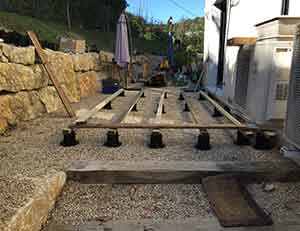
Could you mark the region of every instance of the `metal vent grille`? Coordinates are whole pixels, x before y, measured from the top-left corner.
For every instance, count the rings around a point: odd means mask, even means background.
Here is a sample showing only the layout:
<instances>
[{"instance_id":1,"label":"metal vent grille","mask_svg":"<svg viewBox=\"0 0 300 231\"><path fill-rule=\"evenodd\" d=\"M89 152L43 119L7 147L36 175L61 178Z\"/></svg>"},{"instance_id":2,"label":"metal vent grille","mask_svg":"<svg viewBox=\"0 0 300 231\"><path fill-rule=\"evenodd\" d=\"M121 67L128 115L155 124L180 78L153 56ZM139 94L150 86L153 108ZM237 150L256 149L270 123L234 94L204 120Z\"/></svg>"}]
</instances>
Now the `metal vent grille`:
<instances>
[{"instance_id":1,"label":"metal vent grille","mask_svg":"<svg viewBox=\"0 0 300 231\"><path fill-rule=\"evenodd\" d=\"M244 108L246 107L247 99L248 82L249 76L250 59L252 52L252 50L250 46L243 46L239 51L237 61L236 83L235 90L235 95L234 100L235 98L235 103L241 107Z\"/></svg>"},{"instance_id":2,"label":"metal vent grille","mask_svg":"<svg viewBox=\"0 0 300 231\"><path fill-rule=\"evenodd\" d=\"M288 107L287 112L286 131L286 135L289 140L299 148L300 148L300 26L298 26L298 31L295 39L293 57L292 65L291 70L289 88Z\"/></svg>"},{"instance_id":3,"label":"metal vent grille","mask_svg":"<svg viewBox=\"0 0 300 231\"><path fill-rule=\"evenodd\" d=\"M288 84L286 83L279 83L277 84L276 85L276 91L275 100L280 101L286 101L288 97Z\"/></svg>"}]
</instances>

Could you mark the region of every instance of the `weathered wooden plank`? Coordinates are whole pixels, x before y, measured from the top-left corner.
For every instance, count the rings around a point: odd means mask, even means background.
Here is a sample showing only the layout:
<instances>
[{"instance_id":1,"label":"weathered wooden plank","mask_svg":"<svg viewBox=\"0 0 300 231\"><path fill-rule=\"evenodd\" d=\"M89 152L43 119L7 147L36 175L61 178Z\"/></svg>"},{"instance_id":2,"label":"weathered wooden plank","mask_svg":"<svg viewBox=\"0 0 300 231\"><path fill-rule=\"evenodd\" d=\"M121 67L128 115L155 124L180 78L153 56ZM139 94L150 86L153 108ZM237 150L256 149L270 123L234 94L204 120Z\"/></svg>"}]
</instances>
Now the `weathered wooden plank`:
<instances>
[{"instance_id":1,"label":"weathered wooden plank","mask_svg":"<svg viewBox=\"0 0 300 231\"><path fill-rule=\"evenodd\" d=\"M160 122L160 121L162 117L163 110L164 104L165 95L165 91L162 91L161 95L157 109L156 114L156 119L155 117L156 122Z\"/></svg>"},{"instance_id":2,"label":"weathered wooden plank","mask_svg":"<svg viewBox=\"0 0 300 231\"><path fill-rule=\"evenodd\" d=\"M146 123L142 124L140 123L136 124L122 123L107 123L103 124L99 123L89 123L87 124L79 123L77 124L73 124L68 127L71 129L187 129L218 130L226 129L239 130L256 130L256 128L253 128L245 126L244 125L238 126L231 124L202 124L204 125L195 124L189 123L191 124L159 124L161 123L154 124Z\"/></svg>"},{"instance_id":3,"label":"weathered wooden plank","mask_svg":"<svg viewBox=\"0 0 300 231\"><path fill-rule=\"evenodd\" d=\"M144 161L140 162L126 161L73 161L67 171L68 179L78 181L82 183L121 184L149 184L172 183L196 183L200 184L201 178L209 176L214 176L220 174L235 174L242 178L243 182L252 181L266 182L275 181L283 182L292 181L299 181L300 177L300 169L298 165L289 160L279 160L281 161L241 162L231 162L227 161L223 162L201 161Z\"/></svg>"},{"instance_id":4,"label":"weathered wooden plank","mask_svg":"<svg viewBox=\"0 0 300 231\"><path fill-rule=\"evenodd\" d=\"M230 46L239 46L248 45L252 45L256 44L257 38L255 37L235 37L233 38L232 38L227 41L227 45Z\"/></svg>"},{"instance_id":5,"label":"weathered wooden plank","mask_svg":"<svg viewBox=\"0 0 300 231\"><path fill-rule=\"evenodd\" d=\"M134 99L130 105L130 106L127 110L123 112L115 122L116 123L122 123L130 113L132 110L138 103L141 99L141 98L144 93L144 89L142 89L139 93Z\"/></svg>"},{"instance_id":6,"label":"weathered wooden plank","mask_svg":"<svg viewBox=\"0 0 300 231\"><path fill-rule=\"evenodd\" d=\"M58 81L52 71L49 65L47 58L47 56L43 50L34 32L30 31L27 32L34 46L36 51L40 58L42 62L42 64L48 76L52 82L68 114L71 118L76 116L74 111L65 93L61 87Z\"/></svg>"},{"instance_id":7,"label":"weathered wooden plank","mask_svg":"<svg viewBox=\"0 0 300 231\"><path fill-rule=\"evenodd\" d=\"M210 102L215 108L229 120L234 124L238 126L240 126L243 124L235 118L229 113L221 106L215 101L204 92L202 91L200 91L200 94Z\"/></svg>"},{"instance_id":8,"label":"weathered wooden plank","mask_svg":"<svg viewBox=\"0 0 300 231\"><path fill-rule=\"evenodd\" d=\"M199 124L199 122L196 115L194 111L191 103L184 93L182 93L183 96L186 104L187 104L190 110L190 113L192 117L192 119L195 124Z\"/></svg>"},{"instance_id":9,"label":"weathered wooden plank","mask_svg":"<svg viewBox=\"0 0 300 231\"><path fill-rule=\"evenodd\" d=\"M119 90L113 94L106 98L86 113L84 114L75 121L76 124L84 123L96 113L106 106L109 102L111 102L115 99L121 94L124 92L124 89L121 89Z\"/></svg>"},{"instance_id":10,"label":"weathered wooden plank","mask_svg":"<svg viewBox=\"0 0 300 231\"><path fill-rule=\"evenodd\" d=\"M202 180L203 189L206 193L211 206L221 225L225 227L257 226L266 226L274 224L272 220L259 206L248 191L244 184L237 179L233 176L229 175L220 175L208 177Z\"/></svg>"},{"instance_id":11,"label":"weathered wooden plank","mask_svg":"<svg viewBox=\"0 0 300 231\"><path fill-rule=\"evenodd\" d=\"M88 222L84 224L78 225L66 225L53 223L44 229L47 231L100 231L106 230L119 231L143 231L147 228L154 231L216 231L300 231L300 222L291 223L287 222L283 222L277 223L272 226L264 227L247 227L225 228L220 225L217 219L213 218L186 218L188 219L172 221L174 220L165 220L157 221L149 220L135 220L117 221L113 221L103 224L103 225L96 221L94 222Z\"/></svg>"}]
</instances>

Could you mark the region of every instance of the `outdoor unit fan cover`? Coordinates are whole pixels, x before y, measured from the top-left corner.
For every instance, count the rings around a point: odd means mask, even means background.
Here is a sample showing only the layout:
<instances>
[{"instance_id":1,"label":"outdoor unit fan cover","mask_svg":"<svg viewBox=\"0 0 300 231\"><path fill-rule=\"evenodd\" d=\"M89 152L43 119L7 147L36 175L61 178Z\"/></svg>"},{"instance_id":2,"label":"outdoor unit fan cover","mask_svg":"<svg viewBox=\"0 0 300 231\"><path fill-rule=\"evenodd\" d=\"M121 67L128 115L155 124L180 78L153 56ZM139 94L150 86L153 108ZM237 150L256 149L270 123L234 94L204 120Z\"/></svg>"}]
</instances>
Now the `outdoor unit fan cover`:
<instances>
[{"instance_id":1,"label":"outdoor unit fan cover","mask_svg":"<svg viewBox=\"0 0 300 231\"><path fill-rule=\"evenodd\" d=\"M297 28L297 33L295 39L294 47L293 58L290 76L289 92L288 103L287 114L287 118L285 132L286 136L291 143L300 148L300 24Z\"/></svg>"}]
</instances>

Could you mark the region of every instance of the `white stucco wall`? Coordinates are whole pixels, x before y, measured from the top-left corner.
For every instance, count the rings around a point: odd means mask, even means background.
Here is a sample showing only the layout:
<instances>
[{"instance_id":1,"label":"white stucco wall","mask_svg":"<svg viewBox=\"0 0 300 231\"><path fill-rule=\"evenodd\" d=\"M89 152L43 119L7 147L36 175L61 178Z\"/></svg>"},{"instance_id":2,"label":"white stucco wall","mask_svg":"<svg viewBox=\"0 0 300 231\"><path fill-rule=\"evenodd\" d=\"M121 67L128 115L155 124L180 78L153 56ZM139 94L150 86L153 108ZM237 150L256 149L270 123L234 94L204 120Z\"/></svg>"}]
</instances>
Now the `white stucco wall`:
<instances>
[{"instance_id":1,"label":"white stucco wall","mask_svg":"<svg viewBox=\"0 0 300 231\"><path fill-rule=\"evenodd\" d=\"M255 25L266 20L267 20L281 15L282 0L231 0L231 9L227 32L228 39L235 37L256 37L257 34ZM217 70L219 46L219 35L220 15L220 11L214 6L215 0L205 0L205 28L204 51L204 61L208 61L208 72L207 72L205 84L209 87L216 85L217 75ZM236 74L235 72L236 68L237 56L240 47L226 47L225 55L224 74L224 85L223 98L227 101L233 100ZM290 0L290 4L289 15L294 16L300 16L300 0Z\"/></svg>"},{"instance_id":2,"label":"white stucco wall","mask_svg":"<svg viewBox=\"0 0 300 231\"><path fill-rule=\"evenodd\" d=\"M240 0L231 0L231 9L230 16L228 24L228 39L235 37L257 37L256 29L255 25L259 23L272 18L280 15L281 9L281 0ZM226 47L226 55L224 69L224 94L223 98L227 101L231 102L234 97L234 90L236 79L235 80L236 75L235 70L236 70L237 54L238 56L239 47ZM272 4L269 3L272 1Z\"/></svg>"},{"instance_id":3,"label":"white stucco wall","mask_svg":"<svg viewBox=\"0 0 300 231\"><path fill-rule=\"evenodd\" d=\"M290 2L289 15L294 16L300 16L300 0L290 0Z\"/></svg>"},{"instance_id":4,"label":"white stucco wall","mask_svg":"<svg viewBox=\"0 0 300 231\"><path fill-rule=\"evenodd\" d=\"M218 61L219 41L220 16L220 11L213 5L215 1L216 0L206 0L205 9L205 24L204 47L204 62L206 62L208 70L205 77L204 81L207 86L216 85L217 79L217 65Z\"/></svg>"}]
</instances>

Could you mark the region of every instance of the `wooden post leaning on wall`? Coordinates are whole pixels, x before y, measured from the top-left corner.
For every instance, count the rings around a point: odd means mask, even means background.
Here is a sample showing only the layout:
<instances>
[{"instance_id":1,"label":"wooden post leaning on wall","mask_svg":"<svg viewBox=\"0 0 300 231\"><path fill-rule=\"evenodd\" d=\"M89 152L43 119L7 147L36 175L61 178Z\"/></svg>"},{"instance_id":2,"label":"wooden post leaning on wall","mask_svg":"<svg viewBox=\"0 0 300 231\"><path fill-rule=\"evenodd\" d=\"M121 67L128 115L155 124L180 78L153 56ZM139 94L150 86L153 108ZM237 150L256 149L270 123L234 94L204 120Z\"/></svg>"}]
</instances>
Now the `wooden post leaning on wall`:
<instances>
[{"instance_id":1,"label":"wooden post leaning on wall","mask_svg":"<svg viewBox=\"0 0 300 231\"><path fill-rule=\"evenodd\" d=\"M30 31L27 32L35 48L36 52L40 58L42 62L42 64L48 76L52 82L64 106L70 118L77 116L76 115L71 105L71 104L62 88L61 87L53 72L52 71L48 62L48 58L46 54L43 50L34 32Z\"/></svg>"}]
</instances>

